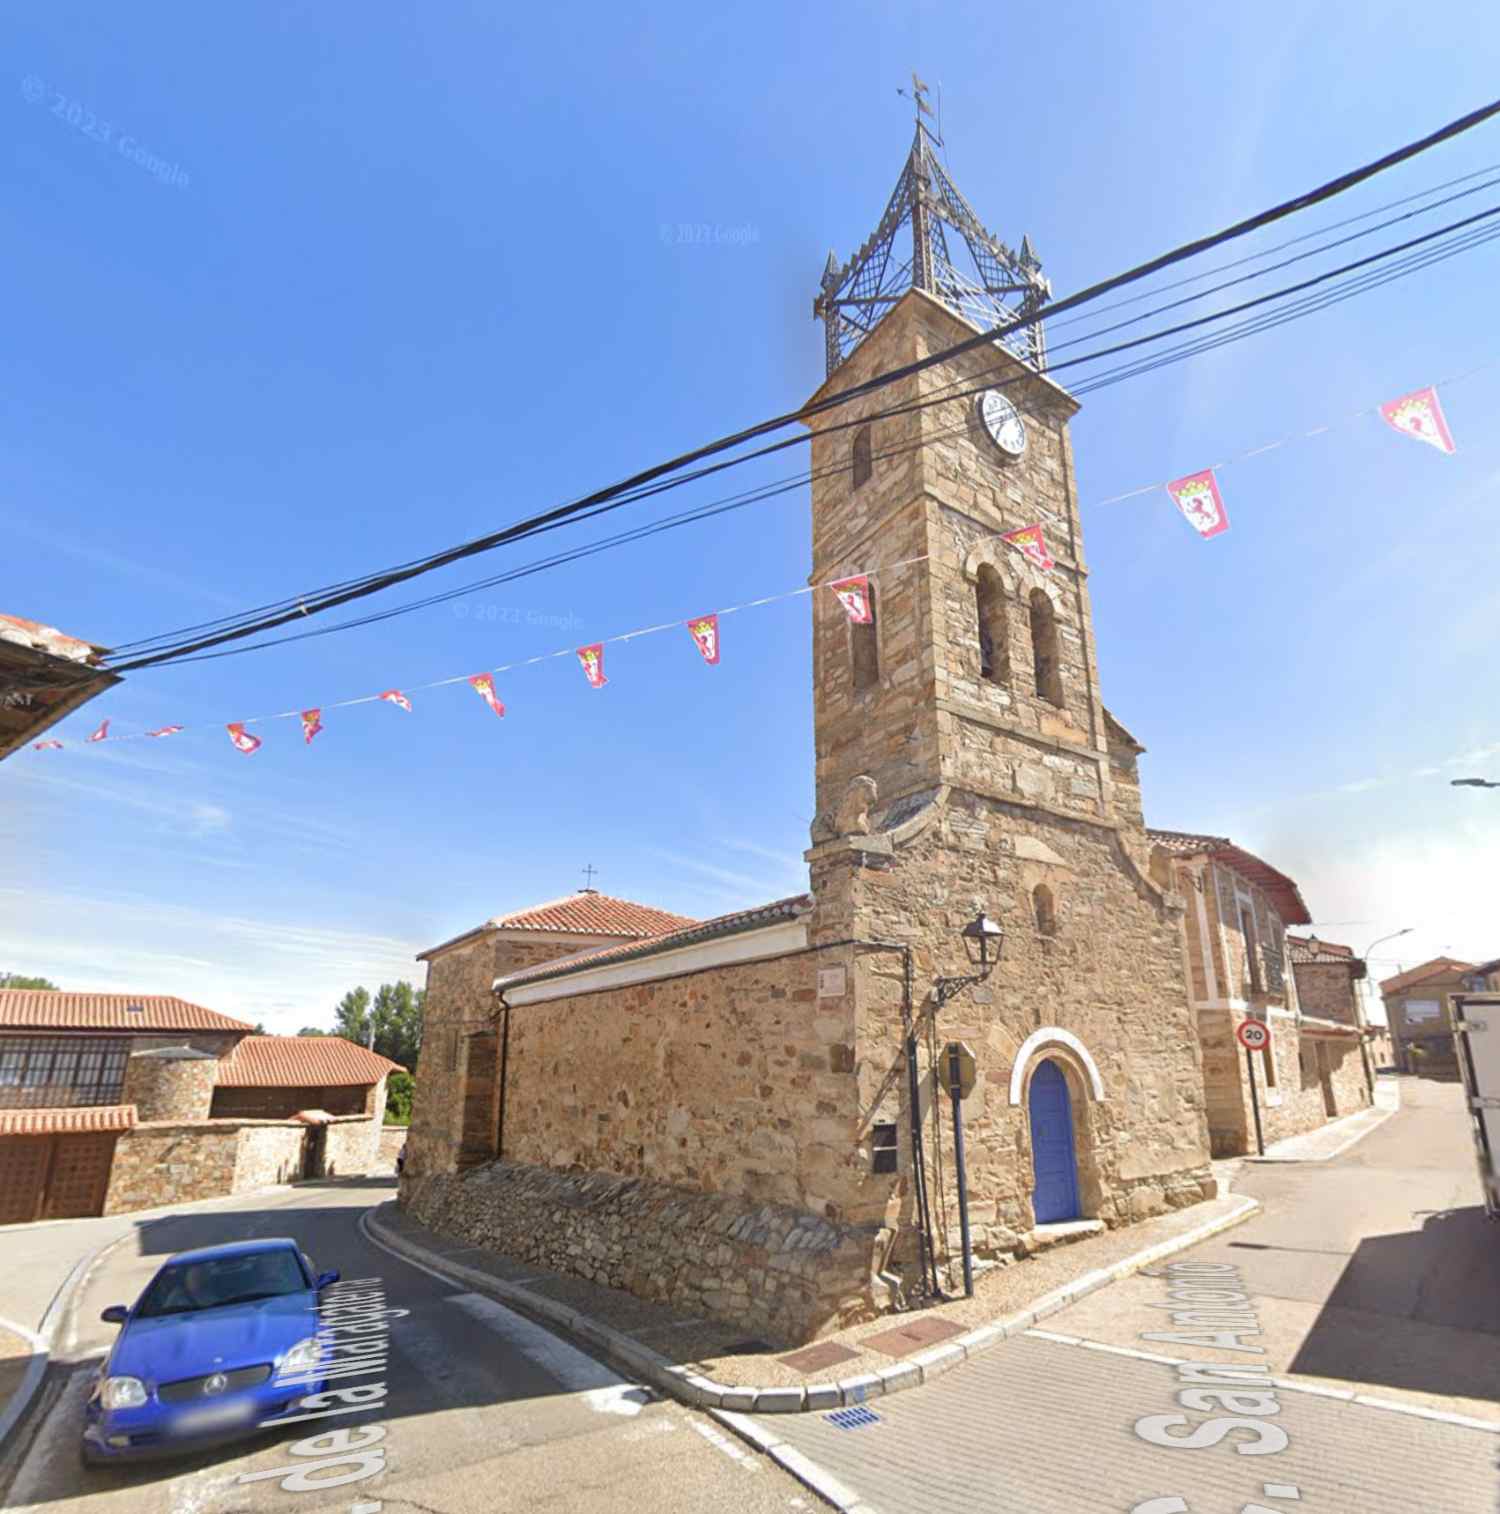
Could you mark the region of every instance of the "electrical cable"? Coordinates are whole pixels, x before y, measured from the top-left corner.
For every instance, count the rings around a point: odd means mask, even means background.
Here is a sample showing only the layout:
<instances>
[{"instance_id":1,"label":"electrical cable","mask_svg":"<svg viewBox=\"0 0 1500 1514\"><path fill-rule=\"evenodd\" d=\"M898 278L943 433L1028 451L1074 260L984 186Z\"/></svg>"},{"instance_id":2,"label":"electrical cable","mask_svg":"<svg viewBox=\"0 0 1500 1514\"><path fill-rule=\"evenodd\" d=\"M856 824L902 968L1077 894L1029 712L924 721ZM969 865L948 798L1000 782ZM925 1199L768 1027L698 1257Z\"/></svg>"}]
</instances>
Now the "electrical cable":
<instances>
[{"instance_id":1,"label":"electrical cable","mask_svg":"<svg viewBox=\"0 0 1500 1514\"><path fill-rule=\"evenodd\" d=\"M1471 228L1449 247L1430 247L1390 269L1376 269L1343 286L1314 295L1289 310L1268 312L1224 333L1202 338L1142 361L1126 365L1086 381L1073 392L1081 396L1232 341L1297 319L1500 236L1500 227L1474 226L1500 215L1499 204L1475 216L1288 287L1220 311L1056 366L1064 367L1087 362L1195 328L1311 288L1465 228ZM211 660L374 623L569 562L685 524L774 497L821 475L806 473L664 519L513 570L366 616L221 652L159 654L115 667L116 672L138 666ZM984 383L883 412L888 417L908 414L985 391ZM660 482L636 494L608 502L576 518L584 521L685 481ZM759 456L807 441L800 435L771 445L752 455ZM929 444L933 436L882 455L891 456ZM736 459L703 469L695 477L705 476L745 459ZM561 522L553 522L516 539L556 528ZM867 423L863 418L824 431Z\"/></svg>"},{"instance_id":2,"label":"electrical cable","mask_svg":"<svg viewBox=\"0 0 1500 1514\"><path fill-rule=\"evenodd\" d=\"M170 651L111 665L116 672L133 670L284 624L301 616L318 613L467 557L505 544L538 527L571 516L714 455L858 399L994 340L994 332L984 332L899 368L885 372L796 411L785 413L718 439L513 526L361 580L347 581L351 585L268 615L259 622L216 632ZM1175 249L1020 317L1006 328L1007 335L1088 303L1108 293L1323 202L1500 114L1500 101L1492 102L1451 122L1436 131L1300 195Z\"/></svg>"}]
</instances>

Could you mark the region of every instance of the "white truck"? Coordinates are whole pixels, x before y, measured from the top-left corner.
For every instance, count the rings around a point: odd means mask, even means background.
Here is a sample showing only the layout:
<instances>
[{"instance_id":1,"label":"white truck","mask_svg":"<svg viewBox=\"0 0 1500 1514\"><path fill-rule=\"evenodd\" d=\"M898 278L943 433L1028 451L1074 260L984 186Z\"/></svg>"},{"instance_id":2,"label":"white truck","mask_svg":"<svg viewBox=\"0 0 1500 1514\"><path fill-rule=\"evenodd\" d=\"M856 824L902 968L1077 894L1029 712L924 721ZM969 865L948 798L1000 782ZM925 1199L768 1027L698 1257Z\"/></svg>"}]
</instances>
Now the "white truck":
<instances>
[{"instance_id":1,"label":"white truck","mask_svg":"<svg viewBox=\"0 0 1500 1514\"><path fill-rule=\"evenodd\" d=\"M1489 1219L1500 1219L1500 992L1468 992L1453 997L1453 1022L1457 1056L1470 1112L1486 1212Z\"/></svg>"}]
</instances>

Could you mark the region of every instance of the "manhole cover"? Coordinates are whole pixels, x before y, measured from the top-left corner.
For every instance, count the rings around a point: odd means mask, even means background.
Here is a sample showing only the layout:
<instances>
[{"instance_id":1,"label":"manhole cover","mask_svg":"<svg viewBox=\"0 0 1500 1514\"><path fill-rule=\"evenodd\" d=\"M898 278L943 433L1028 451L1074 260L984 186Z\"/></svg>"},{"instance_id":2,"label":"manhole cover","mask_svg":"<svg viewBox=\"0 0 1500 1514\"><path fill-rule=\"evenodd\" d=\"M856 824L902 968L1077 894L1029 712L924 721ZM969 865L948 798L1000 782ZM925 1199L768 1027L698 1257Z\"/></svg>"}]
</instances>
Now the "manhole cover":
<instances>
[{"instance_id":1,"label":"manhole cover","mask_svg":"<svg viewBox=\"0 0 1500 1514\"><path fill-rule=\"evenodd\" d=\"M816 1372L857 1358L859 1353L833 1342L825 1342L810 1346L778 1359L784 1364L800 1372Z\"/></svg>"},{"instance_id":2,"label":"manhole cover","mask_svg":"<svg viewBox=\"0 0 1500 1514\"><path fill-rule=\"evenodd\" d=\"M963 1333L963 1327L949 1321L933 1318L923 1318L860 1340L860 1345L889 1356L898 1358L926 1348Z\"/></svg>"}]
</instances>

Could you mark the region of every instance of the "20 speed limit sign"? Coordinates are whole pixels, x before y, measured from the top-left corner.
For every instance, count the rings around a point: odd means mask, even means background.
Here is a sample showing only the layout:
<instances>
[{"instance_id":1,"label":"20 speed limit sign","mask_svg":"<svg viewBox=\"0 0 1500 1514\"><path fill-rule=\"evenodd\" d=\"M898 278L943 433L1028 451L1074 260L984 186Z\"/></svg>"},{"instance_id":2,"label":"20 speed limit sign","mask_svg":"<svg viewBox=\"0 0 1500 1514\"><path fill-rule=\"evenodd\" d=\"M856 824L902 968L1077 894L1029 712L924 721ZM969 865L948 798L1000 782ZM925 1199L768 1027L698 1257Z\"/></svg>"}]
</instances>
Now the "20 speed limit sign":
<instances>
[{"instance_id":1,"label":"20 speed limit sign","mask_svg":"<svg viewBox=\"0 0 1500 1514\"><path fill-rule=\"evenodd\" d=\"M1269 1043L1270 1037L1269 1029L1263 1022L1255 1020L1247 1020L1240 1023L1236 1032L1237 1038L1242 1046L1251 1051L1259 1051L1265 1049Z\"/></svg>"}]
</instances>

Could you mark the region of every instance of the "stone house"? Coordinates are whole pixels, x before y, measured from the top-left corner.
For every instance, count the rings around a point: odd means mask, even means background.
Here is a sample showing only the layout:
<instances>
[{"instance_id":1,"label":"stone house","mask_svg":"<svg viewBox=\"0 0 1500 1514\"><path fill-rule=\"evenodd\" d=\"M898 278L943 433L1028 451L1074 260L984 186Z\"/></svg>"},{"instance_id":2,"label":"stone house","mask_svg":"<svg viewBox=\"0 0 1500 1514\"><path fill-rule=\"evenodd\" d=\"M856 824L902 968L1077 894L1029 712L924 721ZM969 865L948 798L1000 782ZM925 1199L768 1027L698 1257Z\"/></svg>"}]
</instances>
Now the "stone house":
<instances>
[{"instance_id":1,"label":"stone house","mask_svg":"<svg viewBox=\"0 0 1500 1514\"><path fill-rule=\"evenodd\" d=\"M1028 359L995 342L971 347L830 411L819 402L975 338L975 324L916 275L846 356L830 334L829 376L805 409L812 435L811 584L867 576L870 616L856 624L829 589L812 594L816 811L807 895L495 973L488 1004L475 967L441 970L443 947L429 953L428 1026L467 1029L470 1050L423 1057L401 1201L425 1221L532 1259L734 1319L772 1339L802 1340L920 1293L956 1258L958 1220L951 1139L934 1054L952 1038L974 1048L979 1077L964 1105L973 1242L981 1260L1008 1261L1065 1238L1142 1219L1213 1195L1201 1054L1181 945L1184 899L1163 868L1153 872L1136 767L1143 748L1103 706L1068 424L1079 405ZM961 214L920 133L893 204L921 237L932 194ZM941 980L976 975L961 932L982 913L1004 930L1000 961L961 992ZM1052 565L1043 568L1003 537L1044 520ZM1002 388L1017 421L998 436L975 392Z\"/></svg>"},{"instance_id":2,"label":"stone house","mask_svg":"<svg viewBox=\"0 0 1500 1514\"><path fill-rule=\"evenodd\" d=\"M1305 1014L1359 1027L1363 1038L1367 1078L1373 1090L1373 1072L1393 1065L1389 1028L1369 1021L1359 985L1367 979L1367 965L1346 945L1288 935L1287 942L1300 1003Z\"/></svg>"},{"instance_id":3,"label":"stone house","mask_svg":"<svg viewBox=\"0 0 1500 1514\"><path fill-rule=\"evenodd\" d=\"M108 649L65 634L49 626L18 616L0 613L0 761L43 735L49 728L121 679L102 665Z\"/></svg>"},{"instance_id":4,"label":"stone house","mask_svg":"<svg viewBox=\"0 0 1500 1514\"><path fill-rule=\"evenodd\" d=\"M1255 1150L1255 1103L1265 1144L1304 1132L1371 1104L1373 1083L1365 1068L1357 1007L1347 1017L1309 1010L1300 1000L1297 976L1285 926L1310 923L1310 916L1294 881L1227 838L1151 829L1159 867L1170 872L1177 890L1189 901L1182 926L1182 947L1202 1051L1210 1140L1215 1157L1240 1155ZM1271 1035L1263 1051L1247 1054L1236 1039L1237 1025L1247 1017L1263 1021Z\"/></svg>"},{"instance_id":5,"label":"stone house","mask_svg":"<svg viewBox=\"0 0 1500 1514\"><path fill-rule=\"evenodd\" d=\"M1468 977L1474 973L1474 964L1445 956L1436 958L1382 981L1380 988L1394 1044L1396 1065L1401 1072L1423 1072L1443 1078L1458 1078L1458 1068L1452 1030L1451 1001L1454 994L1465 992Z\"/></svg>"},{"instance_id":6,"label":"stone house","mask_svg":"<svg viewBox=\"0 0 1500 1514\"><path fill-rule=\"evenodd\" d=\"M378 1164L387 1075L396 1064L341 1039L254 1036L246 1023L177 998L0 989L0 1224L113 1213L241 1191L297 1177L372 1171Z\"/></svg>"}]
</instances>

